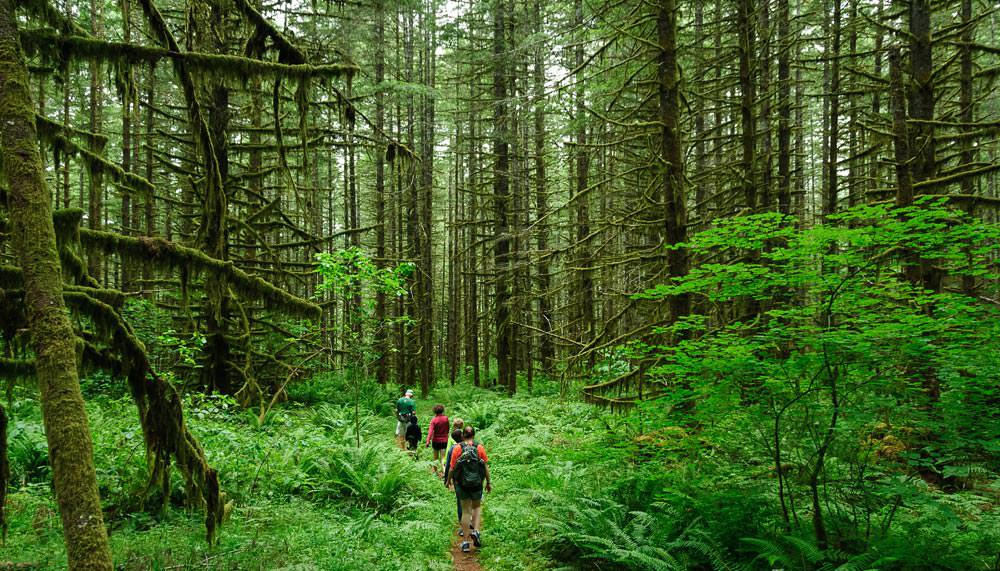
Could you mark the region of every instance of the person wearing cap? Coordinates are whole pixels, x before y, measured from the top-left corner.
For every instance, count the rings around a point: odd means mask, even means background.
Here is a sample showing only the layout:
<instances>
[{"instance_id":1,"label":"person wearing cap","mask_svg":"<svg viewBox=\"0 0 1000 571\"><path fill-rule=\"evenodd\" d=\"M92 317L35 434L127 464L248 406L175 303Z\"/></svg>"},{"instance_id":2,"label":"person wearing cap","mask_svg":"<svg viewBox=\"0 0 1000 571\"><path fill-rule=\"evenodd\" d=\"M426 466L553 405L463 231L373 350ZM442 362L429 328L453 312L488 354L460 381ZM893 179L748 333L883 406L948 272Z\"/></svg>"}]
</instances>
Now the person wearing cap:
<instances>
[{"instance_id":1,"label":"person wearing cap","mask_svg":"<svg viewBox=\"0 0 1000 571\"><path fill-rule=\"evenodd\" d=\"M412 397L414 393L412 389L406 389L404 396L397 400L396 404L397 414L397 424L395 433L397 442L401 449L406 449L405 436L407 425L411 416L415 414L416 404Z\"/></svg>"}]
</instances>

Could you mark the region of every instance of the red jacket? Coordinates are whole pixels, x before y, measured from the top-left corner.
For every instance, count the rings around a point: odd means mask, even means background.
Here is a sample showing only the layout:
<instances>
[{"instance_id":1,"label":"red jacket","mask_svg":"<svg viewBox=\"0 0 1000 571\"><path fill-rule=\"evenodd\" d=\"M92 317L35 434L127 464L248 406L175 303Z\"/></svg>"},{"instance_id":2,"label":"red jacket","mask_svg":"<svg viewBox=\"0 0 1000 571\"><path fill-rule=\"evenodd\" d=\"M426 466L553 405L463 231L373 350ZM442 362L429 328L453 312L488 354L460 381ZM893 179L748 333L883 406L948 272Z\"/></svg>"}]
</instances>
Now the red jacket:
<instances>
[{"instance_id":1,"label":"red jacket","mask_svg":"<svg viewBox=\"0 0 1000 571\"><path fill-rule=\"evenodd\" d=\"M449 439L449 431L450 425L448 417L444 415L438 415L431 420L427 436L427 442L428 446L431 442L438 443L447 443Z\"/></svg>"}]
</instances>

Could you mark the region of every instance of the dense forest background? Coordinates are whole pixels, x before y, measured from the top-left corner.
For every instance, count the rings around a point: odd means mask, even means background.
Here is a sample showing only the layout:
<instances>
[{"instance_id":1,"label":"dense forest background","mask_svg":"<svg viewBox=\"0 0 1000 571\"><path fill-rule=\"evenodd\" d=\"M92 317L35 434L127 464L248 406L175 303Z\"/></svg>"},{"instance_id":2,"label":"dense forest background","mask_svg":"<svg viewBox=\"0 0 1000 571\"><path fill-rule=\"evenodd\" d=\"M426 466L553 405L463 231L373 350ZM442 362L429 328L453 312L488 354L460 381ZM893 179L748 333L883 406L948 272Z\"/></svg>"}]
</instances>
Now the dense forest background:
<instances>
[{"instance_id":1,"label":"dense forest background","mask_svg":"<svg viewBox=\"0 0 1000 571\"><path fill-rule=\"evenodd\" d=\"M122 568L449 569L450 497L417 462L391 447L392 404L402 388L416 388L425 420L432 400L474 423L491 452L498 492L487 499L483 567L499 569L1000 569L1000 286L998 282L1000 181L1000 9L985 1L873 0L448 1L72 0L0 0L0 375L7 385L0 417L0 515L4 532L0 568Z\"/></svg>"}]
</instances>

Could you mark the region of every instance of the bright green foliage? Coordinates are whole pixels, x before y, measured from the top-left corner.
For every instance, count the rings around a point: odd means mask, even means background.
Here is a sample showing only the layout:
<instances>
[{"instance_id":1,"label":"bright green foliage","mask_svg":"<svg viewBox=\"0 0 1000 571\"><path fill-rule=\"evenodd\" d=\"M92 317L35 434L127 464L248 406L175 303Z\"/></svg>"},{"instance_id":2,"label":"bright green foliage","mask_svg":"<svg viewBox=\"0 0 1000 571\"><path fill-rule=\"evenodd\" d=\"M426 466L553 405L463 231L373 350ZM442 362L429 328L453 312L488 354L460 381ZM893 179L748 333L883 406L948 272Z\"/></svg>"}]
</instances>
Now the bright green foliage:
<instances>
[{"instance_id":1,"label":"bright green foliage","mask_svg":"<svg viewBox=\"0 0 1000 571\"><path fill-rule=\"evenodd\" d=\"M350 358L346 367L352 379L356 425L360 422L360 406L361 396L367 383L369 366L381 357L380 348L376 346L374 335L366 334L366 330L384 328L392 324L394 320L386 317L379 318L375 313L377 293L399 296L406 294L406 279L414 270L415 266L411 263L402 263L394 269L379 268L360 248L354 247L331 253L320 253L316 257L318 263L317 272L323 279L317 292L331 292L336 296L350 302L352 309L340 325L342 335L347 341L347 348ZM356 440L356 446L361 447L360 436ZM360 435L360 427L356 432Z\"/></svg>"},{"instance_id":2,"label":"bright green foliage","mask_svg":"<svg viewBox=\"0 0 1000 571\"><path fill-rule=\"evenodd\" d=\"M338 295L358 294L366 301L361 305L369 311L374 308L374 293L379 292L399 296L406 294L406 279L414 270L414 265L409 262L403 263L394 269L379 268L360 248L348 248L331 253L321 253L316 256L318 264L317 271L323 280L318 289L321 292L331 291Z\"/></svg>"},{"instance_id":3,"label":"bright green foliage","mask_svg":"<svg viewBox=\"0 0 1000 571\"><path fill-rule=\"evenodd\" d=\"M997 366L1000 311L951 287L957 275L990 276L1000 229L926 199L909 209L865 205L835 217L831 224L803 230L774 214L729 219L695 237L688 246L697 258L714 259L721 251L749 261L696 266L685 279L646 291L641 297L657 299L683 292L693 295L708 310L660 331L675 342L667 346L632 346L633 356L656 356L650 382L662 395L645 411L667 410L672 421L703 428L702 436L724 453L738 455L732 462L766 470L749 480L769 497L766 515L774 529L795 532L776 542L758 541L752 544L773 564L794 569L852 568L855 555L868 553L855 568L907 569L908 543L917 539L934 545L935 568L967 569L993 556L987 545L1000 541L996 527L969 523L992 518L983 495L1000 469L1000 370ZM948 277L941 292L929 291L903 278L903 266L922 262ZM804 558L810 563L792 567L784 557L795 544L830 540L828 549ZM928 527L949 540L938 544ZM737 318L721 319L723 307ZM923 521L922 529L907 522Z\"/></svg>"}]
</instances>

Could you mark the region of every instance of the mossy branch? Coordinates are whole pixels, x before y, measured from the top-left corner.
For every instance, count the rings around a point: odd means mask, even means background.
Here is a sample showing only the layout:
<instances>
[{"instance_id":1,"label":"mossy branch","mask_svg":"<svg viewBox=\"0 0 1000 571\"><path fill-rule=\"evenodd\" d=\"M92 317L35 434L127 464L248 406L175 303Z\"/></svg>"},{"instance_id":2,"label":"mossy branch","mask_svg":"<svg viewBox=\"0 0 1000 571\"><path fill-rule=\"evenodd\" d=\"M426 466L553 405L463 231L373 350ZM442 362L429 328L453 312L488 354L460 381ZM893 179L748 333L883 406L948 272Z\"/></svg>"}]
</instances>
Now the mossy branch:
<instances>
[{"instance_id":1,"label":"mossy branch","mask_svg":"<svg viewBox=\"0 0 1000 571\"><path fill-rule=\"evenodd\" d=\"M73 130L66 130L62 125L36 115L36 122L39 138L50 145L59 152L68 156L79 156L86 164L89 172L100 172L109 176L117 184L122 187L138 193L149 193L155 190L154 185L143 177L127 172L119 166L102 156L80 146L69 139L66 135L71 134L81 135L96 140L107 139L99 135Z\"/></svg>"},{"instance_id":2,"label":"mossy branch","mask_svg":"<svg viewBox=\"0 0 1000 571\"><path fill-rule=\"evenodd\" d=\"M601 383L585 386L582 391L584 399L588 402L599 406L611 408L613 411L624 410L635 406L636 402L641 399L642 368L636 368L610 380ZM613 392L619 395L630 390L634 384L639 389L640 394L631 396L608 396Z\"/></svg>"},{"instance_id":3,"label":"mossy branch","mask_svg":"<svg viewBox=\"0 0 1000 571\"><path fill-rule=\"evenodd\" d=\"M74 20L45 0L18 0L17 5L30 14L47 23L55 28L64 34L85 36L89 34L86 29L79 25Z\"/></svg>"},{"instance_id":4,"label":"mossy branch","mask_svg":"<svg viewBox=\"0 0 1000 571\"><path fill-rule=\"evenodd\" d=\"M26 52L32 55L38 54L50 60L56 60L63 54L71 54L75 59L109 61L129 64L156 63L164 59L183 61L189 68L222 76L243 79L261 75L289 77L301 79L312 77L334 78L354 73L358 67L352 64L333 64L311 65L304 62L295 64L279 63L237 56L210 54L195 52L182 52L156 47L138 45L131 43L105 41L79 35L61 35L49 30L34 29L21 31L21 40Z\"/></svg>"},{"instance_id":5,"label":"mossy branch","mask_svg":"<svg viewBox=\"0 0 1000 571\"><path fill-rule=\"evenodd\" d=\"M270 306L293 315L315 318L320 317L321 309L315 304L288 293L255 276L250 275L236 267L231 261L223 261L213 258L198 250L182 246L160 238L138 237L128 237L110 232L84 229L80 229L81 244L86 248L103 252L107 254L117 254L124 258L151 263L158 266L183 267L189 270L222 273L240 294L246 298L263 300Z\"/></svg>"},{"instance_id":6,"label":"mossy branch","mask_svg":"<svg viewBox=\"0 0 1000 571\"><path fill-rule=\"evenodd\" d=\"M0 357L0 378L7 379L20 379L35 377L35 361L32 359L16 359Z\"/></svg>"},{"instance_id":7,"label":"mossy branch","mask_svg":"<svg viewBox=\"0 0 1000 571\"><path fill-rule=\"evenodd\" d=\"M180 397L176 389L153 371L146 356L145 349L128 325L114 308L86 294L68 291L65 295L67 304L86 314L108 331L111 350L105 351L91 347L92 360L110 365L118 365L122 369L114 372L125 375L138 409L150 465L150 485L169 477L170 457L175 459L191 490L206 509L206 533L209 544L214 542L227 508L223 495L220 491L217 472L209 466L203 450L184 422Z\"/></svg>"},{"instance_id":8,"label":"mossy branch","mask_svg":"<svg viewBox=\"0 0 1000 571\"><path fill-rule=\"evenodd\" d=\"M118 308L124 305L125 294L118 290L99 288L78 285L64 284L64 291L79 293L91 296L111 306ZM0 265L0 301L10 290L22 290L24 286L22 273L20 268L7 265Z\"/></svg>"}]
</instances>

